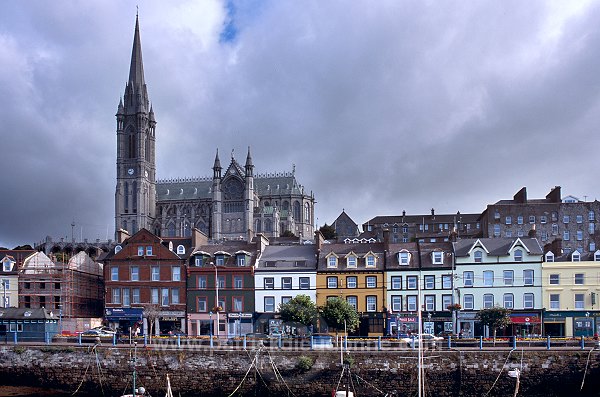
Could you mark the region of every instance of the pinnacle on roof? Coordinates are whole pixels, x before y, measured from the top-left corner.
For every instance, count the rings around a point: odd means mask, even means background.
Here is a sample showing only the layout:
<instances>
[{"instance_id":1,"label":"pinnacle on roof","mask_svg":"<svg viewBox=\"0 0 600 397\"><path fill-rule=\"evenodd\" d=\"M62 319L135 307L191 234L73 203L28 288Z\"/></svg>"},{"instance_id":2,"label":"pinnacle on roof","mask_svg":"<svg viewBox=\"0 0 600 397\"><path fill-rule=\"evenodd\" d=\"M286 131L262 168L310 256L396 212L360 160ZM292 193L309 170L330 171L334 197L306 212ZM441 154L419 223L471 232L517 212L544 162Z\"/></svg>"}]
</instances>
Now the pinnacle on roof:
<instances>
[{"instance_id":1,"label":"pinnacle on roof","mask_svg":"<svg viewBox=\"0 0 600 397\"><path fill-rule=\"evenodd\" d=\"M220 169L221 169L221 166L219 158L218 149L217 150L216 155L214 163L213 170Z\"/></svg>"},{"instance_id":2,"label":"pinnacle on roof","mask_svg":"<svg viewBox=\"0 0 600 397\"><path fill-rule=\"evenodd\" d=\"M136 14L136 21L131 61L129 77L129 84L132 84L134 87L139 88L143 87L145 83L143 67L142 54L141 43L139 31L139 19Z\"/></svg>"},{"instance_id":3,"label":"pinnacle on roof","mask_svg":"<svg viewBox=\"0 0 600 397\"><path fill-rule=\"evenodd\" d=\"M248 151L247 155L246 164L245 163L246 168L251 167L253 167L253 164L250 150L250 146L248 146Z\"/></svg>"}]
</instances>

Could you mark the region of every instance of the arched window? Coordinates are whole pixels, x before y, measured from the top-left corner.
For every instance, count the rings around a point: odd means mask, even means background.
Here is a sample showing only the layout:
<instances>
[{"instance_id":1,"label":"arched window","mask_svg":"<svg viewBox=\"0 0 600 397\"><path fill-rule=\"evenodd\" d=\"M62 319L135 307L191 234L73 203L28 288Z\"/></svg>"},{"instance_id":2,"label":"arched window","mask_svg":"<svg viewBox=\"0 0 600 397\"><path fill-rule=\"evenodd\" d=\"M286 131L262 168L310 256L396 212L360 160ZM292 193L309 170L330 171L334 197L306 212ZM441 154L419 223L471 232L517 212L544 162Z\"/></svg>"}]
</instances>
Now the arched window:
<instances>
[{"instance_id":1,"label":"arched window","mask_svg":"<svg viewBox=\"0 0 600 397\"><path fill-rule=\"evenodd\" d=\"M121 251L122 247L120 245L117 245L116 247L115 245L114 252L116 254Z\"/></svg>"},{"instance_id":2,"label":"arched window","mask_svg":"<svg viewBox=\"0 0 600 397\"><path fill-rule=\"evenodd\" d=\"M132 222L132 234L136 233L138 231L137 228L137 223L134 219Z\"/></svg>"},{"instance_id":3,"label":"arched window","mask_svg":"<svg viewBox=\"0 0 600 397\"><path fill-rule=\"evenodd\" d=\"M185 247L182 245L178 245L177 248L177 254L185 254Z\"/></svg>"},{"instance_id":4,"label":"arched window","mask_svg":"<svg viewBox=\"0 0 600 397\"><path fill-rule=\"evenodd\" d=\"M168 228L168 237L175 237L175 227L174 223L171 223Z\"/></svg>"},{"instance_id":5,"label":"arched window","mask_svg":"<svg viewBox=\"0 0 600 397\"><path fill-rule=\"evenodd\" d=\"M519 249L518 249L514 251L514 258L515 262L522 262L523 260L523 251Z\"/></svg>"},{"instance_id":6,"label":"arched window","mask_svg":"<svg viewBox=\"0 0 600 397\"><path fill-rule=\"evenodd\" d=\"M137 183L134 181L132 184L132 209L133 213L137 213L137 204L138 206L137 199Z\"/></svg>"},{"instance_id":7,"label":"arched window","mask_svg":"<svg viewBox=\"0 0 600 397\"><path fill-rule=\"evenodd\" d=\"M270 219L266 219L265 222L265 231L267 232L271 232L273 231L273 227L272 222Z\"/></svg>"},{"instance_id":8,"label":"arched window","mask_svg":"<svg viewBox=\"0 0 600 397\"><path fill-rule=\"evenodd\" d=\"M310 222L310 207L309 203L305 203L304 214L305 219L304 219L306 223Z\"/></svg>"},{"instance_id":9,"label":"arched window","mask_svg":"<svg viewBox=\"0 0 600 397\"><path fill-rule=\"evenodd\" d=\"M293 216L296 221L299 221L301 218L301 206L299 201L294 201L293 208Z\"/></svg>"},{"instance_id":10,"label":"arched window","mask_svg":"<svg viewBox=\"0 0 600 397\"><path fill-rule=\"evenodd\" d=\"M127 182L125 182L124 187L124 208L125 212L128 212L129 208L129 186Z\"/></svg>"},{"instance_id":11,"label":"arched window","mask_svg":"<svg viewBox=\"0 0 600 397\"><path fill-rule=\"evenodd\" d=\"M128 130L130 134L128 136L128 157L131 158L135 158L136 156L136 138L134 132L133 134L133 129L129 129L131 130Z\"/></svg>"},{"instance_id":12,"label":"arched window","mask_svg":"<svg viewBox=\"0 0 600 397\"><path fill-rule=\"evenodd\" d=\"M256 219L255 222L255 232L258 233L262 232L262 223L260 219Z\"/></svg>"},{"instance_id":13,"label":"arched window","mask_svg":"<svg viewBox=\"0 0 600 397\"><path fill-rule=\"evenodd\" d=\"M122 229L126 231L128 231L127 226L128 226L127 224L127 220L123 220L122 223Z\"/></svg>"}]
</instances>

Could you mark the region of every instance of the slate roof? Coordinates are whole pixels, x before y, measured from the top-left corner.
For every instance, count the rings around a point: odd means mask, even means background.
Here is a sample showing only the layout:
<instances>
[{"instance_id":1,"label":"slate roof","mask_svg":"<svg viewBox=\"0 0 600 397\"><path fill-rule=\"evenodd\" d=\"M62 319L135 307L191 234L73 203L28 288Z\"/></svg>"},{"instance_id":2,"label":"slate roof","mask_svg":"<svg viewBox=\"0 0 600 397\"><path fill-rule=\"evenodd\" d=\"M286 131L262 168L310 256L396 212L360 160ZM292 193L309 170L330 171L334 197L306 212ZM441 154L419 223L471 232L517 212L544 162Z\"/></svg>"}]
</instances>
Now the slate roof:
<instances>
[{"instance_id":1,"label":"slate roof","mask_svg":"<svg viewBox=\"0 0 600 397\"><path fill-rule=\"evenodd\" d=\"M481 216L481 214L436 214L432 216L431 214L411 215L405 215L377 216L366 222L362 225L383 225L387 223L390 226L395 224L400 225L405 224L418 224L423 222L424 219L426 224L434 218L437 223L441 222L452 223L459 220L463 223L469 223L476 222Z\"/></svg>"},{"instance_id":2,"label":"slate roof","mask_svg":"<svg viewBox=\"0 0 600 397\"><path fill-rule=\"evenodd\" d=\"M212 178L185 178L181 179L159 180L156 185L157 197L157 201L168 201L212 199ZM281 195L299 195L303 193L302 188L297 182L293 173L273 173L275 174L256 175L254 178L254 191L258 196Z\"/></svg>"},{"instance_id":3,"label":"slate roof","mask_svg":"<svg viewBox=\"0 0 600 397\"><path fill-rule=\"evenodd\" d=\"M6 320L9 319L13 320L50 319L57 319L56 315L50 311L49 311L44 308L0 308L0 319Z\"/></svg>"},{"instance_id":4,"label":"slate roof","mask_svg":"<svg viewBox=\"0 0 600 397\"><path fill-rule=\"evenodd\" d=\"M463 239L453 243L455 253L456 257L468 256L469 251L478 240L482 243L489 252L489 255L496 256L503 256L507 255L510 248L517 240L521 241L525 247L529 250L531 255L542 255L543 251L537 239L533 238L521 238L517 237L515 238L491 238L469 239Z\"/></svg>"},{"instance_id":5,"label":"slate roof","mask_svg":"<svg viewBox=\"0 0 600 397\"><path fill-rule=\"evenodd\" d=\"M316 245L278 245L274 246L270 245L264 249L257 266L256 271L271 271L275 269L280 270L309 271L316 270Z\"/></svg>"},{"instance_id":6,"label":"slate roof","mask_svg":"<svg viewBox=\"0 0 600 397\"><path fill-rule=\"evenodd\" d=\"M396 270L419 269L419 252L417 243L413 242L411 243L391 243L389 246L388 256L386 260L386 270ZM406 265L400 265L399 263L397 254L404 249L410 253L410 258L408 266Z\"/></svg>"},{"instance_id":7,"label":"slate roof","mask_svg":"<svg viewBox=\"0 0 600 397\"><path fill-rule=\"evenodd\" d=\"M334 243L332 244L326 244L322 245L319 255L318 271L359 271L363 270L370 271L384 270L385 256L384 243L350 243L348 244ZM359 258L356 268L347 269L344 260L340 261L337 268L327 268L327 255L333 252L340 258L344 258L348 254L352 252L356 254ZM367 268L363 256L370 252L372 252L377 255L376 266Z\"/></svg>"}]
</instances>

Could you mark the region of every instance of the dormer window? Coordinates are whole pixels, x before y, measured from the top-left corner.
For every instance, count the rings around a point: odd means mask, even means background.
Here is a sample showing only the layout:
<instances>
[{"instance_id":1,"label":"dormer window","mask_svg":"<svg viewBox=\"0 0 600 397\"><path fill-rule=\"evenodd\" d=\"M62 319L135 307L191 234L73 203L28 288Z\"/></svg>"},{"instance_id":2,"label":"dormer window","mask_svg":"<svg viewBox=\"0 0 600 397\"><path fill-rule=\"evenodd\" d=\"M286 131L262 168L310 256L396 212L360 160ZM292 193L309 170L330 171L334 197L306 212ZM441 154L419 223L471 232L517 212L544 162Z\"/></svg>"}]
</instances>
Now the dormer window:
<instances>
[{"instance_id":1,"label":"dormer window","mask_svg":"<svg viewBox=\"0 0 600 397\"><path fill-rule=\"evenodd\" d=\"M5 259L3 262L3 271L5 272L9 272L12 270L13 264L14 262L7 258L5 258Z\"/></svg>"},{"instance_id":2,"label":"dormer window","mask_svg":"<svg viewBox=\"0 0 600 397\"><path fill-rule=\"evenodd\" d=\"M237 265L237 266L241 267L245 266L246 262L246 256L244 255L237 255L236 261Z\"/></svg>"},{"instance_id":3,"label":"dormer window","mask_svg":"<svg viewBox=\"0 0 600 397\"><path fill-rule=\"evenodd\" d=\"M337 257L334 255L332 255L328 257L327 262L327 267L330 268L336 268L337 266Z\"/></svg>"},{"instance_id":4,"label":"dormer window","mask_svg":"<svg viewBox=\"0 0 600 397\"><path fill-rule=\"evenodd\" d=\"M572 262L580 262L581 256L579 252L577 250L573 252L572 257Z\"/></svg>"},{"instance_id":5,"label":"dormer window","mask_svg":"<svg viewBox=\"0 0 600 397\"><path fill-rule=\"evenodd\" d=\"M375 256L370 254L366 256L366 267L375 267Z\"/></svg>"},{"instance_id":6,"label":"dormer window","mask_svg":"<svg viewBox=\"0 0 600 397\"><path fill-rule=\"evenodd\" d=\"M225 260L224 255L217 255L215 259L216 259L216 265L219 266L223 266L225 264Z\"/></svg>"},{"instance_id":7,"label":"dormer window","mask_svg":"<svg viewBox=\"0 0 600 397\"><path fill-rule=\"evenodd\" d=\"M400 265L404 266L408 266L410 261L410 253L406 251L402 251L398 253L398 261Z\"/></svg>"},{"instance_id":8,"label":"dormer window","mask_svg":"<svg viewBox=\"0 0 600 397\"><path fill-rule=\"evenodd\" d=\"M177 254L185 254L185 247L182 245L178 245L177 248Z\"/></svg>"},{"instance_id":9,"label":"dormer window","mask_svg":"<svg viewBox=\"0 0 600 397\"><path fill-rule=\"evenodd\" d=\"M432 263L435 264L439 264L437 265L443 264L443 252L435 251L436 252L432 252Z\"/></svg>"},{"instance_id":10,"label":"dormer window","mask_svg":"<svg viewBox=\"0 0 600 397\"><path fill-rule=\"evenodd\" d=\"M201 256L196 256L194 260L194 265L197 267L201 267L203 266L204 258Z\"/></svg>"},{"instance_id":11,"label":"dormer window","mask_svg":"<svg viewBox=\"0 0 600 397\"><path fill-rule=\"evenodd\" d=\"M143 256L145 251L144 250L144 246L138 246L137 251L137 255L139 256Z\"/></svg>"},{"instance_id":12,"label":"dormer window","mask_svg":"<svg viewBox=\"0 0 600 397\"><path fill-rule=\"evenodd\" d=\"M122 247L120 245L117 245L116 247L115 245L114 252L116 254L122 250Z\"/></svg>"},{"instance_id":13,"label":"dormer window","mask_svg":"<svg viewBox=\"0 0 600 397\"><path fill-rule=\"evenodd\" d=\"M153 254L153 247L151 246L146 246L146 256L152 256Z\"/></svg>"},{"instance_id":14,"label":"dormer window","mask_svg":"<svg viewBox=\"0 0 600 397\"><path fill-rule=\"evenodd\" d=\"M554 262L555 257L553 253L553 252L550 251L546 253L545 258L546 262Z\"/></svg>"},{"instance_id":15,"label":"dormer window","mask_svg":"<svg viewBox=\"0 0 600 397\"><path fill-rule=\"evenodd\" d=\"M356 268L357 266L357 258L355 255L351 255L346 258L347 260L347 267L350 268Z\"/></svg>"},{"instance_id":16,"label":"dormer window","mask_svg":"<svg viewBox=\"0 0 600 397\"><path fill-rule=\"evenodd\" d=\"M520 249L518 249L514 251L514 261L517 262L522 262L523 260L523 251Z\"/></svg>"},{"instance_id":17,"label":"dormer window","mask_svg":"<svg viewBox=\"0 0 600 397\"><path fill-rule=\"evenodd\" d=\"M474 252L474 262L476 263L480 263L482 262L483 252L478 250Z\"/></svg>"}]
</instances>

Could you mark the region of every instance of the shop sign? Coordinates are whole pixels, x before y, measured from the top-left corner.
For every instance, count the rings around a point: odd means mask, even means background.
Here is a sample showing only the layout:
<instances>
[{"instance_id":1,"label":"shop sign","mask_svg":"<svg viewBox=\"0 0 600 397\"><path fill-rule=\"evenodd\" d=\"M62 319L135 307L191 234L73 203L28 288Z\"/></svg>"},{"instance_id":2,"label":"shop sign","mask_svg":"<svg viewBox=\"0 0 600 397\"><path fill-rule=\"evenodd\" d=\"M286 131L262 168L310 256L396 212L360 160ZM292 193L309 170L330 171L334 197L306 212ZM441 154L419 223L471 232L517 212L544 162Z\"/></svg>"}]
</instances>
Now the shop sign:
<instances>
[{"instance_id":1,"label":"shop sign","mask_svg":"<svg viewBox=\"0 0 600 397\"><path fill-rule=\"evenodd\" d=\"M137 320L142 318L143 309L139 308L105 308L105 315L107 320Z\"/></svg>"},{"instance_id":2,"label":"shop sign","mask_svg":"<svg viewBox=\"0 0 600 397\"><path fill-rule=\"evenodd\" d=\"M228 313L228 318L237 319L241 317L243 319L250 319L253 317L252 313Z\"/></svg>"},{"instance_id":3,"label":"shop sign","mask_svg":"<svg viewBox=\"0 0 600 397\"><path fill-rule=\"evenodd\" d=\"M159 313L163 316L176 317L183 317L185 316L185 312L183 311L162 311Z\"/></svg>"},{"instance_id":4,"label":"shop sign","mask_svg":"<svg viewBox=\"0 0 600 397\"><path fill-rule=\"evenodd\" d=\"M398 317L397 320L398 322L403 323L412 323L417 322L417 317Z\"/></svg>"},{"instance_id":5,"label":"shop sign","mask_svg":"<svg viewBox=\"0 0 600 397\"><path fill-rule=\"evenodd\" d=\"M520 315L518 316L511 316L511 322L515 324L522 324L529 325L534 323L537 324L541 322L539 316L535 315Z\"/></svg>"}]
</instances>

